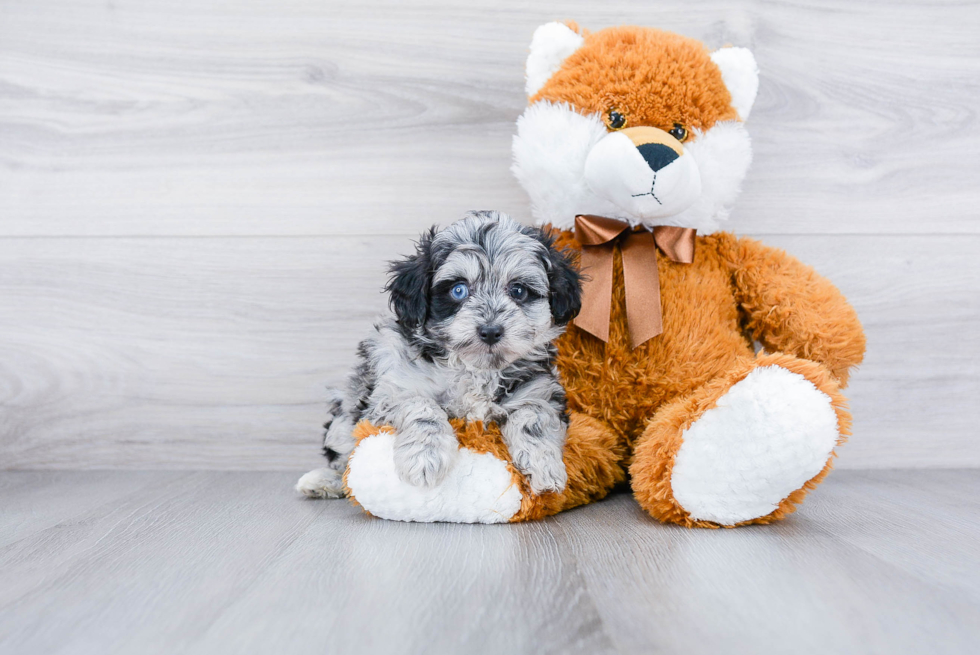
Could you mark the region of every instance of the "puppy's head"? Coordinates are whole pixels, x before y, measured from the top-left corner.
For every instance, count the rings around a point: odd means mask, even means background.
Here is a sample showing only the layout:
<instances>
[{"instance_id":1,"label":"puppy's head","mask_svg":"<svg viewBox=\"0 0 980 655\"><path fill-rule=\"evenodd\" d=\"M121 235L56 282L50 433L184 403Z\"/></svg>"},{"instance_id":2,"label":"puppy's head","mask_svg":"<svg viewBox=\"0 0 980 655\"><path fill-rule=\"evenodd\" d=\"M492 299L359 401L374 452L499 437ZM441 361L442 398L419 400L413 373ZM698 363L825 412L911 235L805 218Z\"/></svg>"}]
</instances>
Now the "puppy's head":
<instances>
[{"instance_id":1,"label":"puppy's head","mask_svg":"<svg viewBox=\"0 0 980 655\"><path fill-rule=\"evenodd\" d=\"M539 229L523 226L499 211L470 212L461 220L438 232L434 228L422 236L413 255L392 265L388 290L392 307L404 334L426 346L427 350L474 368L499 369L541 348L561 334L567 322L576 316L580 308L580 275L567 254L556 249L550 237Z\"/></svg>"}]
</instances>

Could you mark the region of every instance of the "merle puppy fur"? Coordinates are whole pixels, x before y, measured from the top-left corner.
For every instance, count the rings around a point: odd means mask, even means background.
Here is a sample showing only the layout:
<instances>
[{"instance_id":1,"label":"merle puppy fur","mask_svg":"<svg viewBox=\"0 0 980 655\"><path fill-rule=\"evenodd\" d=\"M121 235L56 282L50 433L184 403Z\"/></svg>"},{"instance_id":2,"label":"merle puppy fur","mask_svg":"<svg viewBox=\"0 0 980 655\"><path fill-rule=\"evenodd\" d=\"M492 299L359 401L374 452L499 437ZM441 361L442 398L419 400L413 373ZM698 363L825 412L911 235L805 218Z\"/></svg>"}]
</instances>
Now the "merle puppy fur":
<instances>
[{"instance_id":1,"label":"merle puppy fur","mask_svg":"<svg viewBox=\"0 0 980 655\"><path fill-rule=\"evenodd\" d=\"M344 391L333 393L323 446L329 466L306 474L296 488L309 496L341 496L341 476L355 444L350 432L359 420L395 427L395 467L400 479L418 486L437 486L452 465L459 446L448 418L461 418L498 423L515 466L526 476L534 493L562 490L567 482L562 453L568 423L565 394L555 367L555 340L580 309L580 275L567 254L556 249L551 238L537 228L525 227L498 211L473 212L443 230L423 233L414 254L392 265L387 289L393 314L383 317L357 349L358 360Z\"/></svg>"}]
</instances>

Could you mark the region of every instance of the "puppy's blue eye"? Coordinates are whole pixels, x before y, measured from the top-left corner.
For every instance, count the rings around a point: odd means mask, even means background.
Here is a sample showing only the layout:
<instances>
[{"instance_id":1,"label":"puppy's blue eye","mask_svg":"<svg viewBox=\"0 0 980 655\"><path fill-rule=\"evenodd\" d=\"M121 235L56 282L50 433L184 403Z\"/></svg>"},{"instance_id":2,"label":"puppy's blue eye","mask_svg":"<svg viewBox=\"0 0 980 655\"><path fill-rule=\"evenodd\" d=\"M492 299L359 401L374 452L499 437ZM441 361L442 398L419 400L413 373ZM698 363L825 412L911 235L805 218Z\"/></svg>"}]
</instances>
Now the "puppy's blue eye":
<instances>
[{"instance_id":1,"label":"puppy's blue eye","mask_svg":"<svg viewBox=\"0 0 980 655\"><path fill-rule=\"evenodd\" d=\"M464 283L458 283L452 287L450 291L450 295L454 300L461 301L468 297L469 293L468 286Z\"/></svg>"},{"instance_id":2,"label":"puppy's blue eye","mask_svg":"<svg viewBox=\"0 0 980 655\"><path fill-rule=\"evenodd\" d=\"M526 300L528 296L528 291L526 287L519 283L513 283L509 289L509 294L512 299L519 302Z\"/></svg>"}]
</instances>

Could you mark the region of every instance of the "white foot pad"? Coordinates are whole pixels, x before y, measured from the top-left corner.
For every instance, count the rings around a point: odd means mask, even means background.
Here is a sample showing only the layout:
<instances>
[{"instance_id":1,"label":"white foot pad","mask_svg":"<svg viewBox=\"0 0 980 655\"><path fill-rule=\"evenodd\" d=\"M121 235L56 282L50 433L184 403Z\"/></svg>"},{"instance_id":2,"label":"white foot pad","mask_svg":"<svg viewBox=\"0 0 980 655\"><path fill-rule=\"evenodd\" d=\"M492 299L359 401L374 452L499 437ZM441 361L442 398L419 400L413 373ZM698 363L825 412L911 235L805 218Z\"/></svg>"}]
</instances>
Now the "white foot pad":
<instances>
[{"instance_id":1,"label":"white foot pad","mask_svg":"<svg viewBox=\"0 0 980 655\"><path fill-rule=\"evenodd\" d=\"M678 503L696 520L706 520L728 525L764 516L775 510L780 502L823 469L838 439L837 417L829 397L802 376L778 366L757 368L730 389L683 434L683 443L676 456L671 478L673 494Z\"/></svg>"},{"instance_id":2,"label":"white foot pad","mask_svg":"<svg viewBox=\"0 0 980 655\"><path fill-rule=\"evenodd\" d=\"M395 436L388 431L360 440L348 463L347 483L355 499L370 513L383 519L423 522L504 523L517 513L521 505L522 495L505 463L488 453L480 454L462 447L444 482L433 488L416 487L399 479L394 468L393 451Z\"/></svg>"}]
</instances>

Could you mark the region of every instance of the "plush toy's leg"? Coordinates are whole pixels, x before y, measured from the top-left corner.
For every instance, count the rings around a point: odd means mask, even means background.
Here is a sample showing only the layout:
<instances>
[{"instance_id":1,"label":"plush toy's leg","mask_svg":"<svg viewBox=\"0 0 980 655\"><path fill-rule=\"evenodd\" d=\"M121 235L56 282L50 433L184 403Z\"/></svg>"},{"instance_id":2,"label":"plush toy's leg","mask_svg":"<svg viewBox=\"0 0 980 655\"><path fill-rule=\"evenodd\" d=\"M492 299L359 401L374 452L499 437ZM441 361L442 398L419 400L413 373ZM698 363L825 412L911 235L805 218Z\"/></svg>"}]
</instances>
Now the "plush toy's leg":
<instances>
[{"instance_id":1,"label":"plush toy's leg","mask_svg":"<svg viewBox=\"0 0 980 655\"><path fill-rule=\"evenodd\" d=\"M432 488L415 487L399 479L393 466L393 447L395 436L392 429L361 422L353 431L357 444L350 458L344 480L349 498L371 514L392 520L499 523L533 520L602 498L619 482L624 480L625 441L603 423L584 415L572 413L563 456L568 478L566 488L560 493L533 494L527 481L513 465L497 426L453 420L461 450L444 482Z\"/></svg>"},{"instance_id":2,"label":"plush toy's leg","mask_svg":"<svg viewBox=\"0 0 980 655\"><path fill-rule=\"evenodd\" d=\"M728 373L659 409L637 442L630 470L632 488L639 503L655 518L692 527L714 527L773 522L786 516L830 472L833 449L849 435L850 417L837 382L822 364L782 354L769 354L742 361Z\"/></svg>"}]
</instances>

